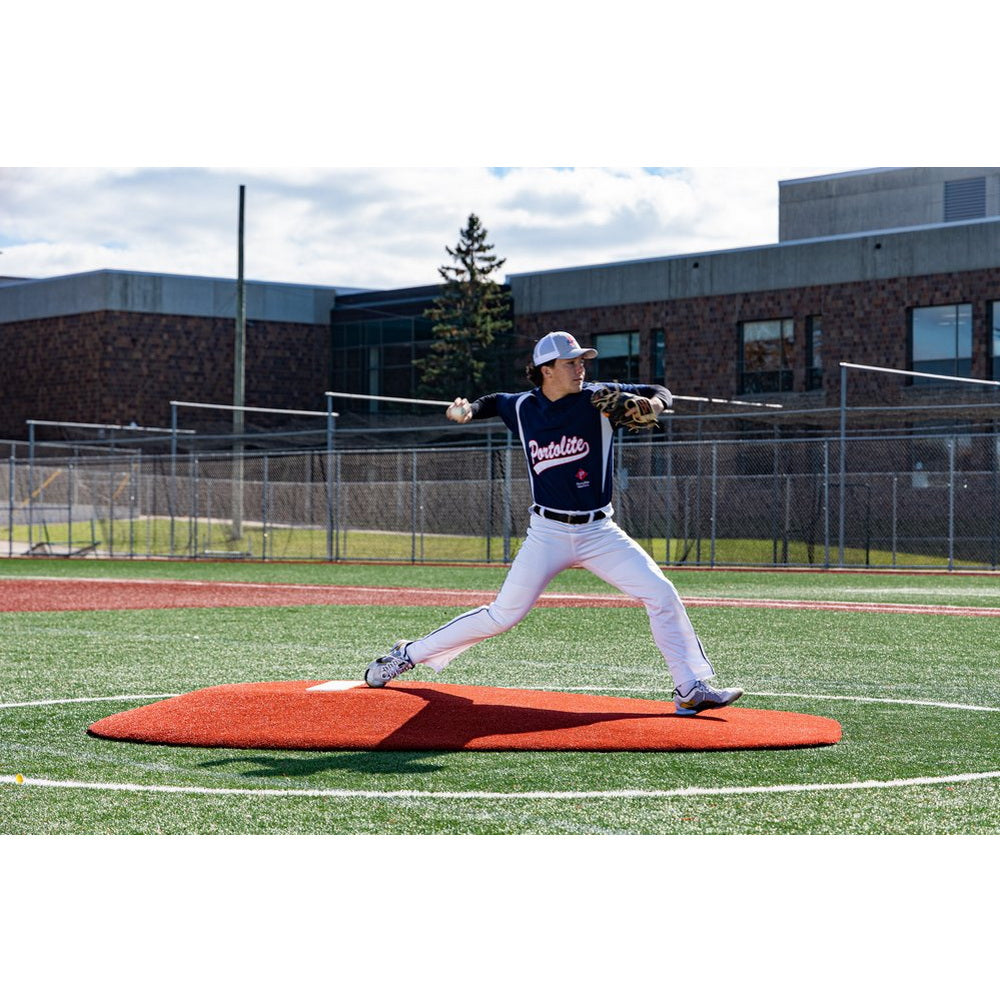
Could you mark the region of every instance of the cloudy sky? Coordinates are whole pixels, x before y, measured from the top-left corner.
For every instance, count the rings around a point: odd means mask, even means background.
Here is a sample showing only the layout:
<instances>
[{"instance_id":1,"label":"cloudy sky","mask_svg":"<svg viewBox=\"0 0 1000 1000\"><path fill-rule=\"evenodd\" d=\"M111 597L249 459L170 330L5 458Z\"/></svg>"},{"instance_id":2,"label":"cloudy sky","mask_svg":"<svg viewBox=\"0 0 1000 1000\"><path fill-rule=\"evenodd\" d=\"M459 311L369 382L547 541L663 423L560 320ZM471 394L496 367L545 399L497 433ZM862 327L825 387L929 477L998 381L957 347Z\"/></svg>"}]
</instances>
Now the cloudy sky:
<instances>
[{"instance_id":1,"label":"cloudy sky","mask_svg":"<svg viewBox=\"0 0 1000 1000\"><path fill-rule=\"evenodd\" d=\"M0 141L0 275L42 277L103 267L226 277L236 273L238 191L246 185L246 276L251 279L380 288L433 283L470 212L482 218L508 273L755 245L777 240L778 180L868 167L974 163L993 159L984 106L991 100L992 32L963 32L961 46L941 45L937 14L849 0L820 17L792 0L694 5L643 0L509 0L501 8L370 0L356 8L308 0L286 0L278 7L253 0L174 0L169 8L116 0L69 4L39 0L4 13L6 92ZM970 24L988 16L978 2L954 0L948 9L955 20L967 5Z\"/></svg>"},{"instance_id":2,"label":"cloudy sky","mask_svg":"<svg viewBox=\"0 0 1000 1000\"><path fill-rule=\"evenodd\" d=\"M476 213L487 228L507 274L549 268L769 243L777 239L778 178L802 175L798 168L368 168L163 169L4 168L0 170L0 274L36 277L107 268L232 277L236 273L239 187L245 185L245 273L251 279L381 288L434 283L470 212Z\"/></svg>"}]
</instances>

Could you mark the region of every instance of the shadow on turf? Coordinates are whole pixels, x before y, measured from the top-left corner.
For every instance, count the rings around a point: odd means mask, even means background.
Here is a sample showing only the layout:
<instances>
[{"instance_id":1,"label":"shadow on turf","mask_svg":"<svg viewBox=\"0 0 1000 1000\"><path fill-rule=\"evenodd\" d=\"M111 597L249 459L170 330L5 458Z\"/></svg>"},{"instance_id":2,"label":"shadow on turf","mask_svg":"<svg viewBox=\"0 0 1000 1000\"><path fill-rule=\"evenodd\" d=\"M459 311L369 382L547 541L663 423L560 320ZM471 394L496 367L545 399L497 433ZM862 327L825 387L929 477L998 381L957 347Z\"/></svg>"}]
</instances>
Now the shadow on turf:
<instances>
[{"instance_id":1,"label":"shadow on turf","mask_svg":"<svg viewBox=\"0 0 1000 1000\"><path fill-rule=\"evenodd\" d=\"M230 757L199 763L198 767L211 768L242 764L254 765L254 769L241 772L243 777L265 778L308 777L325 772L346 771L367 774L428 774L441 770L441 765L428 763L429 759L442 755L438 752L423 751L419 752L361 752L312 756L308 758L292 758L269 756Z\"/></svg>"}]
</instances>

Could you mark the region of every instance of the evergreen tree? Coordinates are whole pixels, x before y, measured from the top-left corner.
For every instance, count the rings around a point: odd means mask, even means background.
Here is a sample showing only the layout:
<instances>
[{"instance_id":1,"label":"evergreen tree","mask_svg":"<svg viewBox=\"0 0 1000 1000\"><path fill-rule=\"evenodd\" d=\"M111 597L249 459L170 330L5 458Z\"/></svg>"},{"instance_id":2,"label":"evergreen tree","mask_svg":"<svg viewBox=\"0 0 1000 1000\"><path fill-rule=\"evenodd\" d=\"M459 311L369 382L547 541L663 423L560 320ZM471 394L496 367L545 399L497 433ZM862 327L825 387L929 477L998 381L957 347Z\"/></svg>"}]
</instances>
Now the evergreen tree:
<instances>
[{"instance_id":1,"label":"evergreen tree","mask_svg":"<svg viewBox=\"0 0 1000 1000\"><path fill-rule=\"evenodd\" d=\"M503 387L510 378L512 320L509 291L492 277L507 261L492 253L494 246L487 242L488 233L476 215L471 213L455 248L445 247L452 262L437 269L445 284L441 294L423 315L433 322L433 339L428 354L415 362L421 377L421 388L429 394L447 398L460 394L472 398Z\"/></svg>"}]
</instances>

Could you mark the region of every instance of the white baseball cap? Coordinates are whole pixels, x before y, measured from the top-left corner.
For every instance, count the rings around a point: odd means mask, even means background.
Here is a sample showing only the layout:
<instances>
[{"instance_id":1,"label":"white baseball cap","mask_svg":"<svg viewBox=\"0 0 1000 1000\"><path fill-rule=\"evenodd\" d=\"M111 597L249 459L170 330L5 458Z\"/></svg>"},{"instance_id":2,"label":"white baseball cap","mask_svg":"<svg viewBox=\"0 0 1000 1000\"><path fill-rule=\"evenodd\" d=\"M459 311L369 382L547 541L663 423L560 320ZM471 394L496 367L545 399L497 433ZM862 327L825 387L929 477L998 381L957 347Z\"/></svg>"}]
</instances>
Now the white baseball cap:
<instances>
[{"instance_id":1,"label":"white baseball cap","mask_svg":"<svg viewBox=\"0 0 1000 1000\"><path fill-rule=\"evenodd\" d=\"M597 356L598 352L592 348L582 348L570 333L560 331L548 333L540 339L535 346L533 354L533 365L538 366L562 359L574 359L582 357L591 359Z\"/></svg>"}]
</instances>

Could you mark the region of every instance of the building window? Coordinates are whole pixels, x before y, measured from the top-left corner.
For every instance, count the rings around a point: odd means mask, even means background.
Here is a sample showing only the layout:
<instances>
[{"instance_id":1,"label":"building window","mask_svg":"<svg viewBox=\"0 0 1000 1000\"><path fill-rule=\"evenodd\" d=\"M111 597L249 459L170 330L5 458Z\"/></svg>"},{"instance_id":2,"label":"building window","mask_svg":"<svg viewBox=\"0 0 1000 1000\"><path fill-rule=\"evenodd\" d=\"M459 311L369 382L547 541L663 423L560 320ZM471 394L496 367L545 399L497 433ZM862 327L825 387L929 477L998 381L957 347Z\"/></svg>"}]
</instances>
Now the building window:
<instances>
[{"instance_id":1,"label":"building window","mask_svg":"<svg viewBox=\"0 0 1000 1000\"><path fill-rule=\"evenodd\" d=\"M652 354L650 368L653 384L664 384L665 374L665 333L663 329L654 329L652 333L651 343L652 347ZM997 317L1000 319L1000 312Z\"/></svg>"},{"instance_id":2,"label":"building window","mask_svg":"<svg viewBox=\"0 0 1000 1000\"><path fill-rule=\"evenodd\" d=\"M913 370L935 374L967 377L971 375L972 361L972 308L968 303L952 305L916 308L911 311L911 353ZM915 377L913 384L927 385L934 383L940 386L949 384L940 380L923 380Z\"/></svg>"},{"instance_id":3,"label":"building window","mask_svg":"<svg viewBox=\"0 0 1000 1000\"><path fill-rule=\"evenodd\" d=\"M986 217L986 180L984 176L944 182L944 221L949 222Z\"/></svg>"},{"instance_id":4,"label":"building window","mask_svg":"<svg viewBox=\"0 0 1000 1000\"><path fill-rule=\"evenodd\" d=\"M639 372L639 331L598 334L593 337L593 346L598 352L598 357L586 362L588 380L597 381L610 381L637 382Z\"/></svg>"},{"instance_id":5,"label":"building window","mask_svg":"<svg viewBox=\"0 0 1000 1000\"><path fill-rule=\"evenodd\" d=\"M822 343L823 339L822 322L822 315L812 315L807 318L806 333L806 390L822 389L823 376L822 367Z\"/></svg>"},{"instance_id":6,"label":"building window","mask_svg":"<svg viewBox=\"0 0 1000 1000\"><path fill-rule=\"evenodd\" d=\"M992 373L991 378L994 380L1000 380L1000 299L990 303L991 342Z\"/></svg>"},{"instance_id":7,"label":"building window","mask_svg":"<svg viewBox=\"0 0 1000 1000\"><path fill-rule=\"evenodd\" d=\"M792 389L791 357L794 333L794 321L790 318L748 322L740 323L740 393L786 392Z\"/></svg>"},{"instance_id":8,"label":"building window","mask_svg":"<svg viewBox=\"0 0 1000 1000\"><path fill-rule=\"evenodd\" d=\"M418 396L419 374L413 361L428 350L431 338L431 322L421 317L390 317L373 319L332 322L330 386L334 391L413 398ZM373 412L394 408L394 404L383 404L372 401L355 407Z\"/></svg>"}]
</instances>

